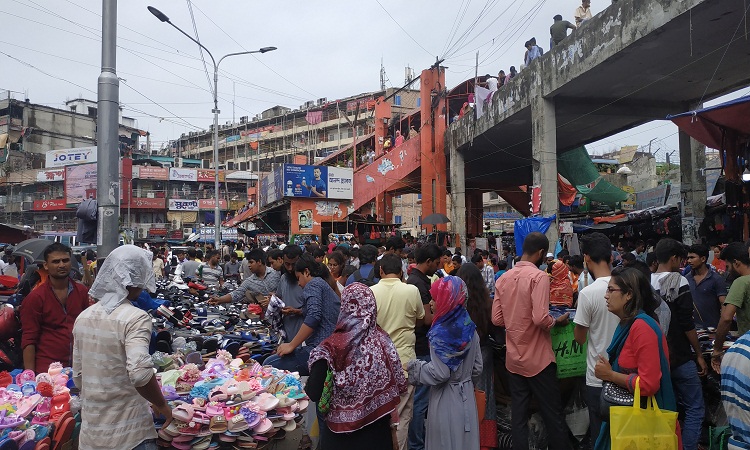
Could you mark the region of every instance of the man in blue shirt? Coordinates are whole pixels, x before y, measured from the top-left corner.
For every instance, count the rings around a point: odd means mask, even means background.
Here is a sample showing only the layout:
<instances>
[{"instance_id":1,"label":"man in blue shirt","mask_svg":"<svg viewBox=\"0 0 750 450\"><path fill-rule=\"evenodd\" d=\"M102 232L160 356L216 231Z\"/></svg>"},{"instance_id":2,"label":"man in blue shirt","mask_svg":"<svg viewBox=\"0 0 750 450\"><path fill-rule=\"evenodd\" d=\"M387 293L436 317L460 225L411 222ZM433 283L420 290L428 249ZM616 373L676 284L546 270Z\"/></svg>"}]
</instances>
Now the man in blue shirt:
<instances>
[{"instance_id":1,"label":"man in blue shirt","mask_svg":"<svg viewBox=\"0 0 750 450\"><path fill-rule=\"evenodd\" d=\"M721 307L724 302L727 292L725 280L709 266L706 263L709 252L708 246L701 244L694 244L688 250L687 262L692 270L685 276L689 284L694 306L694 320L697 325L705 328L710 327L717 328L721 313Z\"/></svg>"},{"instance_id":2,"label":"man in blue shirt","mask_svg":"<svg viewBox=\"0 0 750 450\"><path fill-rule=\"evenodd\" d=\"M379 274L375 269L374 264L378 255L378 251L375 246L368 244L362 246L359 250L359 258L360 266L358 270L347 278L346 283L347 286L357 281L374 284L379 283ZM359 278L355 275L359 273Z\"/></svg>"},{"instance_id":3,"label":"man in blue shirt","mask_svg":"<svg viewBox=\"0 0 750 450\"><path fill-rule=\"evenodd\" d=\"M310 197L318 197L325 198L327 195L327 190L326 181L321 178L322 170L318 167L313 168L313 176L314 178L309 186L305 184L304 186L310 189Z\"/></svg>"}]
</instances>

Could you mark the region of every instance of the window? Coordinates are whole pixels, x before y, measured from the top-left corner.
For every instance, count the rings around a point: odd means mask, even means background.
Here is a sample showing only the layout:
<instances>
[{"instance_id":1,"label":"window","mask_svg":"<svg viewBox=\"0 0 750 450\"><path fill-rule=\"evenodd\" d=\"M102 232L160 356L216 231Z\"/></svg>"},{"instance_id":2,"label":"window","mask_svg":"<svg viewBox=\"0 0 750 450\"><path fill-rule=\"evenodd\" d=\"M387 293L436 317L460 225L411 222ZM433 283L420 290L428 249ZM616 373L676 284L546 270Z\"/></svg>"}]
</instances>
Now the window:
<instances>
[{"instance_id":1,"label":"window","mask_svg":"<svg viewBox=\"0 0 750 450\"><path fill-rule=\"evenodd\" d=\"M394 223L399 224L403 223L402 222L402 216L400 215L396 215L394 219Z\"/></svg>"},{"instance_id":2,"label":"window","mask_svg":"<svg viewBox=\"0 0 750 450\"><path fill-rule=\"evenodd\" d=\"M422 198L422 194L420 193L417 198L419 199L417 200L421 200Z\"/></svg>"},{"instance_id":3,"label":"window","mask_svg":"<svg viewBox=\"0 0 750 450\"><path fill-rule=\"evenodd\" d=\"M361 136L360 137L364 135L364 131L362 127L360 126L358 126L357 129L357 136Z\"/></svg>"},{"instance_id":4,"label":"window","mask_svg":"<svg viewBox=\"0 0 750 450\"><path fill-rule=\"evenodd\" d=\"M347 138L352 138L353 136L353 130L350 128L348 128L347 131Z\"/></svg>"},{"instance_id":5,"label":"window","mask_svg":"<svg viewBox=\"0 0 750 450\"><path fill-rule=\"evenodd\" d=\"M394 105L397 106L401 106L401 96L399 95L395 95L394 98Z\"/></svg>"},{"instance_id":6,"label":"window","mask_svg":"<svg viewBox=\"0 0 750 450\"><path fill-rule=\"evenodd\" d=\"M97 117L97 108L92 107L88 107L88 116L93 117Z\"/></svg>"},{"instance_id":7,"label":"window","mask_svg":"<svg viewBox=\"0 0 750 450\"><path fill-rule=\"evenodd\" d=\"M416 106L419 107L421 106L421 97L418 97L417 99Z\"/></svg>"},{"instance_id":8,"label":"window","mask_svg":"<svg viewBox=\"0 0 750 450\"><path fill-rule=\"evenodd\" d=\"M336 133L332 132L331 131L328 135L328 140L329 142L337 140L337 138Z\"/></svg>"},{"instance_id":9,"label":"window","mask_svg":"<svg viewBox=\"0 0 750 450\"><path fill-rule=\"evenodd\" d=\"M490 192L489 194L489 198L490 200L494 200L498 199L498 194L495 192Z\"/></svg>"},{"instance_id":10,"label":"window","mask_svg":"<svg viewBox=\"0 0 750 450\"><path fill-rule=\"evenodd\" d=\"M74 112L75 114L77 107L75 105L74 106L70 106L71 113L72 112Z\"/></svg>"},{"instance_id":11,"label":"window","mask_svg":"<svg viewBox=\"0 0 750 450\"><path fill-rule=\"evenodd\" d=\"M402 199L402 195L398 195L394 198L401 200Z\"/></svg>"},{"instance_id":12,"label":"window","mask_svg":"<svg viewBox=\"0 0 750 450\"><path fill-rule=\"evenodd\" d=\"M418 223L421 227L422 223L422 218L420 215L418 218Z\"/></svg>"}]
</instances>

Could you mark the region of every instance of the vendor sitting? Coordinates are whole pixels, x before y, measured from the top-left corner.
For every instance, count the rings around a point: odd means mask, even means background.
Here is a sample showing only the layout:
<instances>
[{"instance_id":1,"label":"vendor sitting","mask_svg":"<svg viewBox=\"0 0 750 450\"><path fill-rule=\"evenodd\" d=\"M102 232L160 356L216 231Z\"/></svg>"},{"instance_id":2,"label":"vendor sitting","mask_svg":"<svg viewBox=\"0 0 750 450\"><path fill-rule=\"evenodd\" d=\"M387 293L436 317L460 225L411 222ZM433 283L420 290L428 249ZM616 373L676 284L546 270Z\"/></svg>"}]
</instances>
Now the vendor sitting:
<instances>
[{"instance_id":1,"label":"vendor sitting","mask_svg":"<svg viewBox=\"0 0 750 450\"><path fill-rule=\"evenodd\" d=\"M212 296L209 300L209 304L234 303L245 302L260 303L264 308L268 303L268 296L277 290L281 273L266 265L266 255L264 251L260 249L255 249L245 254L251 275L243 281L241 285L231 293L220 296Z\"/></svg>"},{"instance_id":2,"label":"vendor sitting","mask_svg":"<svg viewBox=\"0 0 750 450\"><path fill-rule=\"evenodd\" d=\"M89 305L88 288L70 278L72 259L71 249L60 243L52 243L44 252L44 268L48 273L48 279L26 296L20 309L20 315L22 327L22 341L24 368L39 372L47 372L49 365L57 360L67 367L71 364L72 330L77 316Z\"/></svg>"}]
</instances>

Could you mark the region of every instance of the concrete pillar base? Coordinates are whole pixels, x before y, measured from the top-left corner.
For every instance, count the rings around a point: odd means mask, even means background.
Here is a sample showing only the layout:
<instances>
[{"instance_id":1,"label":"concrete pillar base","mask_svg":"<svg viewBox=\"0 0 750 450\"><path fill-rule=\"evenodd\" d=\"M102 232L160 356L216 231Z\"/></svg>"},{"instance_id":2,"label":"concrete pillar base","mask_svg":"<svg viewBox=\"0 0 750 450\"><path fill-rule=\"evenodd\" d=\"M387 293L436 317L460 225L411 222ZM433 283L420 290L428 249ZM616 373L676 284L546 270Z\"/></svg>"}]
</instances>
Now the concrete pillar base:
<instances>
[{"instance_id":1,"label":"concrete pillar base","mask_svg":"<svg viewBox=\"0 0 750 450\"><path fill-rule=\"evenodd\" d=\"M692 138L681 130L678 135L679 141L680 163L680 174L681 182L680 186L682 227L682 240L685 245L690 245L703 241L698 231L705 217L706 195L706 179L704 170L706 166L705 146ZM690 110L700 109L703 105L691 105Z\"/></svg>"},{"instance_id":2,"label":"concrete pillar base","mask_svg":"<svg viewBox=\"0 0 750 450\"><path fill-rule=\"evenodd\" d=\"M532 154L533 184L541 187L541 214L545 217L558 214L557 163L556 124L555 106L554 99L544 98L540 95L536 95L531 101L532 117ZM557 219L550 227L546 234L550 242L550 253L554 251L559 236L557 223Z\"/></svg>"}]
</instances>

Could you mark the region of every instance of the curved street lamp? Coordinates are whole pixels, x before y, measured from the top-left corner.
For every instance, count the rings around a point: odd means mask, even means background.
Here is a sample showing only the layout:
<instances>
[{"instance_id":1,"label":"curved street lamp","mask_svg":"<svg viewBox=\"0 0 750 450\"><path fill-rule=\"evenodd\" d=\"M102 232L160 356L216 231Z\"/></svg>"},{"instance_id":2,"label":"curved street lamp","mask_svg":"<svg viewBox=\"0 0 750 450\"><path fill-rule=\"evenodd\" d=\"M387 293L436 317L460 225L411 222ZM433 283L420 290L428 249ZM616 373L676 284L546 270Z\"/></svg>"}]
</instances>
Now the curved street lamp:
<instances>
[{"instance_id":1,"label":"curved street lamp","mask_svg":"<svg viewBox=\"0 0 750 450\"><path fill-rule=\"evenodd\" d=\"M216 249L220 249L221 241L221 223L219 189L219 165L218 142L218 116L220 112L218 108L218 72L219 66L224 59L233 56L258 53L264 53L276 50L278 48L271 46L267 47L263 47L257 50L231 53L222 56L217 62L210 51L202 44L170 21L169 17L154 7L148 5L147 9L158 19L162 22L168 23L207 52L212 61L214 70L214 79L213 97L214 107L212 111L214 115L213 138L213 148L215 197L214 220L215 225L214 238Z\"/></svg>"}]
</instances>

